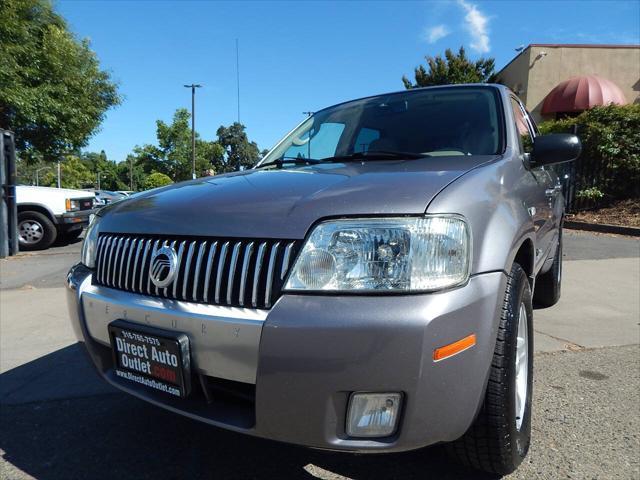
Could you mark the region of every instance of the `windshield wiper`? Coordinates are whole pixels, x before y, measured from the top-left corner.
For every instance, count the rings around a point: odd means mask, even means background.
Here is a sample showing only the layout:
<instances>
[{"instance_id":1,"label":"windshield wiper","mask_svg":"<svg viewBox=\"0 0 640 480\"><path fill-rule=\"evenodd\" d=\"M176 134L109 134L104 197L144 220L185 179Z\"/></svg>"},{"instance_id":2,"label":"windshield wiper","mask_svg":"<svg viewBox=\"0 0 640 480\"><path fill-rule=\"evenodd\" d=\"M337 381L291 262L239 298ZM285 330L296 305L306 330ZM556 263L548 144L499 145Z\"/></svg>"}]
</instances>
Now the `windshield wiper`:
<instances>
[{"instance_id":1,"label":"windshield wiper","mask_svg":"<svg viewBox=\"0 0 640 480\"><path fill-rule=\"evenodd\" d=\"M330 157L321 159L322 162L342 162L366 160L384 160L391 159L410 160L424 158L430 156L427 154L420 154L411 152L393 151L387 151L378 150L374 151L358 152L352 154Z\"/></svg>"},{"instance_id":2,"label":"windshield wiper","mask_svg":"<svg viewBox=\"0 0 640 480\"><path fill-rule=\"evenodd\" d=\"M310 165L317 164L321 162L321 160L315 159L306 158L298 157L282 157L262 164L254 168L262 168L271 166L275 166L278 168L282 168L285 164L302 165Z\"/></svg>"}]
</instances>

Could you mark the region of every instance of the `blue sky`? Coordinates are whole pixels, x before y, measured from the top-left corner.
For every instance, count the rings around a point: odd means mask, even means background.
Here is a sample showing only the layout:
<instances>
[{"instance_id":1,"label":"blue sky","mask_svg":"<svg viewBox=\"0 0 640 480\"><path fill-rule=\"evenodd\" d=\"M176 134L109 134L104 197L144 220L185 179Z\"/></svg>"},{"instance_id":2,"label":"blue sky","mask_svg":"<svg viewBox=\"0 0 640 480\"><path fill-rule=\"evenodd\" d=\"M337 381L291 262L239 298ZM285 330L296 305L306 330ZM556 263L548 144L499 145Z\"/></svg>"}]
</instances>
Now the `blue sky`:
<instances>
[{"instance_id":1,"label":"blue sky","mask_svg":"<svg viewBox=\"0 0 640 480\"><path fill-rule=\"evenodd\" d=\"M217 128L237 120L235 38L240 44L241 122L245 124L250 138L262 148L268 148L303 118L302 112L363 96L402 89L401 75L411 76L414 68L427 56L464 45L471 57L492 56L500 69L515 55L514 48L531 43L640 43L640 3L636 1L492 1L456 0L427 2L375 1L310 2L102 1L58 0L55 5L78 37L89 39L103 66L119 82L124 104L109 111L100 131L91 140L86 150L105 150L110 158L122 161L136 144L155 143L155 119L169 120L177 107L190 107L190 91L181 85L194 82L205 86L197 92L196 127L204 139L214 139Z\"/></svg>"}]
</instances>

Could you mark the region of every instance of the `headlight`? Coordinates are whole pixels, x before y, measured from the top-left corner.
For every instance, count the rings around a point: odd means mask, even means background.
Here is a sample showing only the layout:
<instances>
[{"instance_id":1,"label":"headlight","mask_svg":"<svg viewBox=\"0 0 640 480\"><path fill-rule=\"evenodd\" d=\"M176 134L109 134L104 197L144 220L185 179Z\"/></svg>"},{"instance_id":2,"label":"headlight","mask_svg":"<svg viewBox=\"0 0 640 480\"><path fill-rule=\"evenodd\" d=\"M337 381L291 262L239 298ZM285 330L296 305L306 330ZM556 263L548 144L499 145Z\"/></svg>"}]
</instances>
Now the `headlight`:
<instances>
[{"instance_id":1,"label":"headlight","mask_svg":"<svg viewBox=\"0 0 640 480\"><path fill-rule=\"evenodd\" d=\"M99 230L98 225L101 218L97 215L93 215L89 225L86 231L82 247L81 262L86 266L93 269L95 266L96 250Z\"/></svg>"},{"instance_id":2,"label":"headlight","mask_svg":"<svg viewBox=\"0 0 640 480\"><path fill-rule=\"evenodd\" d=\"M285 287L288 291L429 291L455 286L466 282L469 276L471 249L471 237L469 227L462 217L455 215L436 215L421 217L335 220L324 222L315 227L297 259Z\"/></svg>"},{"instance_id":3,"label":"headlight","mask_svg":"<svg viewBox=\"0 0 640 480\"><path fill-rule=\"evenodd\" d=\"M66 211L75 211L80 210L80 201L78 200L70 199L66 199Z\"/></svg>"}]
</instances>

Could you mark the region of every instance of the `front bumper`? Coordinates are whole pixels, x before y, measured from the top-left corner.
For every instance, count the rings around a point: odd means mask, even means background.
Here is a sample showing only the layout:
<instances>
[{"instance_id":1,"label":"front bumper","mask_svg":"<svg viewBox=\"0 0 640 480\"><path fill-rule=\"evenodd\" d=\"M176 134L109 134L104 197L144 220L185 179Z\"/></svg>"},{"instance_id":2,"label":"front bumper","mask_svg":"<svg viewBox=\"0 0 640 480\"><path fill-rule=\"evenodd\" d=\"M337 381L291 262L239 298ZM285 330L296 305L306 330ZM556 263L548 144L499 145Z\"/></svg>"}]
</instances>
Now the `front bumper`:
<instances>
[{"instance_id":1,"label":"front bumper","mask_svg":"<svg viewBox=\"0 0 640 480\"><path fill-rule=\"evenodd\" d=\"M283 295L270 311L208 306L148 297L92 285L91 271L80 264L69 271L67 284L70 315L77 338L83 343L100 375L120 389L175 412L221 427L271 439L318 448L364 452L402 451L456 439L470 426L482 402L494 348L506 277L498 272L474 276L464 287L434 294L383 296L343 296ZM122 380L113 374L112 356L108 346L107 323L118 318L186 333L190 340L193 376L192 385L200 385L188 399L179 400ZM394 436L378 439L357 439L346 436L345 425L349 395L355 391L381 392L394 391L404 394L403 408L398 429ZM448 359L435 363L432 356L435 349L471 334L476 333L477 343L474 347ZM242 395L218 395L221 384L225 389Z\"/></svg>"},{"instance_id":2,"label":"front bumper","mask_svg":"<svg viewBox=\"0 0 640 480\"><path fill-rule=\"evenodd\" d=\"M65 213L56 217L57 222L59 227L66 231L69 231L84 227L88 225L90 220L90 216L96 212L96 209L91 209L89 210L82 210L70 212Z\"/></svg>"}]
</instances>

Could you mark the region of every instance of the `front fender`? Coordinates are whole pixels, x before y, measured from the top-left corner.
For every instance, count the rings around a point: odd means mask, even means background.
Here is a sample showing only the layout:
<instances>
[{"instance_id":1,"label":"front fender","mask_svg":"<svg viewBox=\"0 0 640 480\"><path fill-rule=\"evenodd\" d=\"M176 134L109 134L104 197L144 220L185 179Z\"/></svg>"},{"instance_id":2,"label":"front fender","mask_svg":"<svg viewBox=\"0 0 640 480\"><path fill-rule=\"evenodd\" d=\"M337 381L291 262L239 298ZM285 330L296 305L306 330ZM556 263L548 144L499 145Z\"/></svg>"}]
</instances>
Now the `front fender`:
<instances>
[{"instance_id":1,"label":"front fender","mask_svg":"<svg viewBox=\"0 0 640 480\"><path fill-rule=\"evenodd\" d=\"M473 252L471 274L495 271L509 272L519 248L528 240L535 250L536 242L534 224L524 201L533 185L522 161L508 150L501 159L468 172L448 186L434 198L427 208L427 213L455 213L463 215L467 220L471 228L473 243Z\"/></svg>"}]
</instances>

